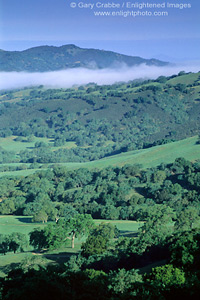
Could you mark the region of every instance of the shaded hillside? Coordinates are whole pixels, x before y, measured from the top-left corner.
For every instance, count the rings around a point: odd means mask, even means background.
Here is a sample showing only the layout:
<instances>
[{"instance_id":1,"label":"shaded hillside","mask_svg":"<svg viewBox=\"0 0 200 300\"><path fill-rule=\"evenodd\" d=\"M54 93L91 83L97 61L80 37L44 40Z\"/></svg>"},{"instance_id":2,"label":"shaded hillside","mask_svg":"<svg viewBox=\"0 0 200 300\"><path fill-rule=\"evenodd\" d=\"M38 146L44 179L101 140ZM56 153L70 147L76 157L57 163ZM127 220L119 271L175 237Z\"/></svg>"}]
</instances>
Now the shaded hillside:
<instances>
[{"instance_id":1,"label":"shaded hillside","mask_svg":"<svg viewBox=\"0 0 200 300\"><path fill-rule=\"evenodd\" d=\"M31 48L23 51L0 51L0 71L17 71L40 72L52 71L80 67L91 68L95 68L99 69L116 67L122 64L125 64L130 67L136 65L144 63L150 65L163 66L167 64L167 63L154 59L144 59L140 57L123 55L114 52L94 49L86 49L80 48L74 45L65 45L60 47L48 46L43 46Z\"/></svg>"}]
</instances>

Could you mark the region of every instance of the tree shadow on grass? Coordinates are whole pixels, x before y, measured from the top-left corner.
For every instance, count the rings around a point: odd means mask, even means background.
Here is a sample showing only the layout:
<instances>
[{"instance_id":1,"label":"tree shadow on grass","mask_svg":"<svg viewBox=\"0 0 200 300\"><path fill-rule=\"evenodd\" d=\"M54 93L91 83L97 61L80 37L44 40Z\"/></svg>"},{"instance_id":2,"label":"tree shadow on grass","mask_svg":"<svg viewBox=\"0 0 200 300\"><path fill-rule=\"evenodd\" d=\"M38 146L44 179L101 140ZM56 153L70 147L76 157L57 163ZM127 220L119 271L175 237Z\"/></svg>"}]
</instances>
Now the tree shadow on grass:
<instances>
[{"instance_id":1,"label":"tree shadow on grass","mask_svg":"<svg viewBox=\"0 0 200 300\"><path fill-rule=\"evenodd\" d=\"M4 273L6 275L11 271L14 269L18 268L20 265L20 263L10 263L12 264L8 264L4 266L1 266L0 268L0 272Z\"/></svg>"},{"instance_id":2,"label":"tree shadow on grass","mask_svg":"<svg viewBox=\"0 0 200 300\"><path fill-rule=\"evenodd\" d=\"M63 264L67 262L72 255L77 255L77 253L65 252L58 252L60 253L51 254L45 253L47 254L43 254L43 258L44 257L47 259L59 264Z\"/></svg>"},{"instance_id":3,"label":"tree shadow on grass","mask_svg":"<svg viewBox=\"0 0 200 300\"><path fill-rule=\"evenodd\" d=\"M122 230L120 230L120 236L127 237L131 237L129 238L133 237L137 237L138 235L138 233L137 232Z\"/></svg>"},{"instance_id":4,"label":"tree shadow on grass","mask_svg":"<svg viewBox=\"0 0 200 300\"><path fill-rule=\"evenodd\" d=\"M135 191L139 194L143 196L147 196L146 195L144 187L135 187Z\"/></svg>"},{"instance_id":5,"label":"tree shadow on grass","mask_svg":"<svg viewBox=\"0 0 200 300\"><path fill-rule=\"evenodd\" d=\"M24 218L19 217L15 219L17 219L17 220L23 223L27 223L28 224L32 223L32 217L28 217Z\"/></svg>"}]
</instances>

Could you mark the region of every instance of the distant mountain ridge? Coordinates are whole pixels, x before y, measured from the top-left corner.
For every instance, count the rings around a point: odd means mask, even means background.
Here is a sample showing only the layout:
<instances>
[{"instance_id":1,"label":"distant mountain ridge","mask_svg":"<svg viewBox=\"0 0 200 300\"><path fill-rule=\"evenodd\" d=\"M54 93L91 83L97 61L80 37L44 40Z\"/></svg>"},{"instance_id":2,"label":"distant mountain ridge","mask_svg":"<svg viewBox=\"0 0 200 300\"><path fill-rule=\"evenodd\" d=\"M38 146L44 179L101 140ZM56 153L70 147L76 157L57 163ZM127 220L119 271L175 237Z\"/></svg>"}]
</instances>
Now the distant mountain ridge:
<instances>
[{"instance_id":1,"label":"distant mountain ridge","mask_svg":"<svg viewBox=\"0 0 200 300\"><path fill-rule=\"evenodd\" d=\"M158 66L164 66L169 63L154 59L146 59L136 56L131 56L120 54L115 52L95 49L91 49L81 48L71 44L68 45L60 46L61 47L51 46L40 46L21 51L8 51L0 50L0 71L13 71L42 72L62 70L72 68L81 67L93 69L114 68L122 64L124 64L130 67L142 64Z\"/></svg>"}]
</instances>

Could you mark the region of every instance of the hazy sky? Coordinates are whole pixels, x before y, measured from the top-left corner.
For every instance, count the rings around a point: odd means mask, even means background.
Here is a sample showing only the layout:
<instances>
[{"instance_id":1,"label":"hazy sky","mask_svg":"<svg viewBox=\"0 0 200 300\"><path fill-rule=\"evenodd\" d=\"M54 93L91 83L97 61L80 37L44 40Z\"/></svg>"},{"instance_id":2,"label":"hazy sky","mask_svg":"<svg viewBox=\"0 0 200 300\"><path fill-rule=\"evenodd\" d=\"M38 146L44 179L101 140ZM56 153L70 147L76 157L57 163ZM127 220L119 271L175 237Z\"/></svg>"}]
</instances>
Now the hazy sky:
<instances>
[{"instance_id":1,"label":"hazy sky","mask_svg":"<svg viewBox=\"0 0 200 300\"><path fill-rule=\"evenodd\" d=\"M21 50L39 45L60 45L72 43L82 47L105 49L127 54L140 56L148 58L153 57L180 60L191 60L200 59L200 0L170 0L172 1L152 0L137 1L131 0L116 0L110 1L86 0L82 1L76 0L0 0L0 48L6 50ZM127 10L136 12L139 11L144 13L147 11L156 12L167 12L168 16L157 17L153 16L128 16L102 17L93 15L97 11L117 11L126 12ZM128 2L136 5L139 4L153 3L165 5L165 8L150 9L126 8ZM125 8L111 9L99 9L95 7L97 2L102 4L111 3L125 5ZM167 2L175 4L190 4L192 8L166 8ZM81 3L86 4L94 4L94 9L78 7ZM76 8L70 8L72 2L77 4Z\"/></svg>"}]
</instances>

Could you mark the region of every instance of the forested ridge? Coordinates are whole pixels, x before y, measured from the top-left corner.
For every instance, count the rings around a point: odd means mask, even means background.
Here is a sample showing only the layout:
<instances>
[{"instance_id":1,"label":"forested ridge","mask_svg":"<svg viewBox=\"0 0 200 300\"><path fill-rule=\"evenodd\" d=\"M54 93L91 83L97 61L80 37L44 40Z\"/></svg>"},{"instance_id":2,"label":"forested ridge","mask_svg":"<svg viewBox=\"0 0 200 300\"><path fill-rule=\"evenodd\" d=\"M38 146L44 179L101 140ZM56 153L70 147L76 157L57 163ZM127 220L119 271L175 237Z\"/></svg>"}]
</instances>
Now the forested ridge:
<instances>
[{"instance_id":1,"label":"forested ridge","mask_svg":"<svg viewBox=\"0 0 200 300\"><path fill-rule=\"evenodd\" d=\"M199 73L186 74L181 71L178 76L165 77L161 76L156 80L151 80L140 82L136 81L126 84L122 83L109 86L99 86L95 84L67 89L46 89L42 87L19 90L2 91L0 97L0 136L4 138L11 136L15 137L15 141L34 142L34 147L17 152L0 149L0 159L2 163L18 162L25 163L33 163L82 162L95 160L112 155L137 149L141 149L193 136L198 134L200 125L199 118L200 105L199 98L200 89ZM38 143L38 138L46 138L46 140ZM73 146L67 146L71 142Z\"/></svg>"},{"instance_id":2,"label":"forested ridge","mask_svg":"<svg viewBox=\"0 0 200 300\"><path fill-rule=\"evenodd\" d=\"M77 68L82 67L91 69L114 68L121 65L119 64L125 65L129 67L142 64L143 63L149 65L160 66L164 66L169 64L156 59L146 59L136 56L130 56L124 55L110 51L101 50L95 49L87 49L78 47L72 44L68 44L60 47L50 46L41 46L35 47L21 51L8 51L0 50L0 71L14 71L43 72L61 70L73 68Z\"/></svg>"}]
</instances>

